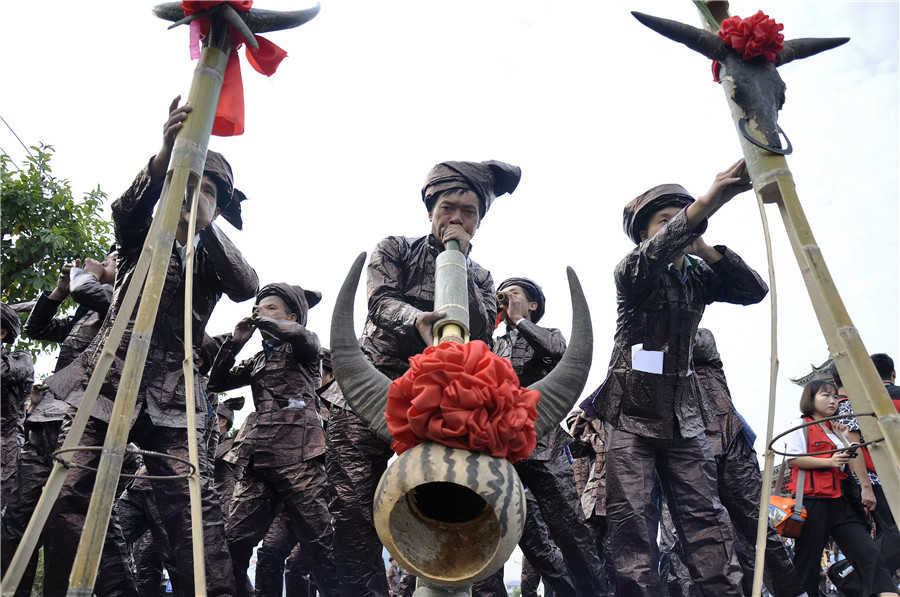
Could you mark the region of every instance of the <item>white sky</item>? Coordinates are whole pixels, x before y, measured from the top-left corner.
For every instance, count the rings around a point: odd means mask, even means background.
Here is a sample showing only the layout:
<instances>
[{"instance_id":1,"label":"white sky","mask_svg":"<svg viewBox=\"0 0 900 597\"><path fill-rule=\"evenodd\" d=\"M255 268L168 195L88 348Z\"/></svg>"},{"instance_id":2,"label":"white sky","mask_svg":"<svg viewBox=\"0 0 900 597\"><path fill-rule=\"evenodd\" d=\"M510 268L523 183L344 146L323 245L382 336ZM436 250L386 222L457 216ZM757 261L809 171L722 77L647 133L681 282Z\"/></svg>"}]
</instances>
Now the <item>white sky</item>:
<instances>
[{"instance_id":1,"label":"white sky","mask_svg":"<svg viewBox=\"0 0 900 597\"><path fill-rule=\"evenodd\" d=\"M585 393L603 382L616 320L612 269L632 246L621 230L622 206L656 183L679 182L697 196L707 189L715 174L740 157L740 147L720 85L712 83L708 59L639 25L629 9L700 25L691 1L653 0L626 3L516 0L444 2L329 0L317 18L298 29L267 35L290 53L271 79L258 74L242 58L247 132L241 137L211 139L210 147L226 154L235 171L237 186L251 198L244 205L244 232L219 222L259 272L262 283L285 281L323 291L323 302L310 312L310 326L327 344L333 300L354 257L388 235L419 236L430 230L418 193L428 169L438 161L499 159L523 167L519 190L497 200L474 239L472 258L491 270L496 282L520 274L542 283L549 302L543 324L570 332L571 318L564 266L572 265L581 278L592 312L595 335L594 364ZM900 363L898 302L898 2L750 2L735 0L730 13L748 17L760 9L785 25L785 38L850 36L850 44L780 68L789 91L779 122L795 146L788 159L802 203L837 287L869 352L888 352ZM27 145L54 145L53 174L70 179L76 196L98 185L115 198L157 149L168 103L177 93L187 97L192 72L186 27L168 31L144 3L101 1L83 3L57 1L6 3L0 30L6 48L0 114ZM778 298L780 372L776 432L796 416L800 390L789 382L829 356L776 207L769 205ZM701 324L715 333L737 408L764 437L768 389L770 303L753 306L711 305ZM706 238L710 244L728 244L767 279L764 239L755 197L741 194L713 217ZM252 305L232 303L222 300L207 329L212 334L229 331ZM0 146L21 165L25 150L4 126ZM357 334L361 331L365 306L363 285L357 295ZM257 6L288 10L304 6L274 1ZM254 338L245 349L248 355L259 348Z\"/></svg>"}]
</instances>

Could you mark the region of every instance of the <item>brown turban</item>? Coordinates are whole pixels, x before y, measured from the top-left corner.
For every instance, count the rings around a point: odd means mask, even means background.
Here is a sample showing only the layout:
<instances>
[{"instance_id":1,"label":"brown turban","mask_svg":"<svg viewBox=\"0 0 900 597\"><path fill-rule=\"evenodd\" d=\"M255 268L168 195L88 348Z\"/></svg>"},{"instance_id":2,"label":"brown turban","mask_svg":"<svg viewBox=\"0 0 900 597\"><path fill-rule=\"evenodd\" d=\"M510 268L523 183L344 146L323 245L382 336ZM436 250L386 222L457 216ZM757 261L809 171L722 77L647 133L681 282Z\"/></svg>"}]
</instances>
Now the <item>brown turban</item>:
<instances>
[{"instance_id":1,"label":"brown turban","mask_svg":"<svg viewBox=\"0 0 900 597\"><path fill-rule=\"evenodd\" d=\"M207 154L204 170L204 174L214 179L217 186L217 205L223 218L234 226L237 230L242 230L241 202L246 200L246 196L240 191L234 187L233 174L230 165L222 154L209 150Z\"/></svg>"},{"instance_id":2,"label":"brown turban","mask_svg":"<svg viewBox=\"0 0 900 597\"><path fill-rule=\"evenodd\" d=\"M626 234L638 245L641 241L641 231L646 228L649 217L655 212L671 206L684 207L694 202L694 198L681 186L677 184L664 184L652 188L634 199L625 206L623 213L623 227Z\"/></svg>"},{"instance_id":3,"label":"brown turban","mask_svg":"<svg viewBox=\"0 0 900 597\"><path fill-rule=\"evenodd\" d=\"M479 217L483 218L496 197L514 191L521 177L520 167L493 160L482 162L470 162L450 161L437 164L431 170L422 189L422 198L429 212L433 209L436 196L442 192L452 190L471 190L478 195L480 203Z\"/></svg>"},{"instance_id":4,"label":"brown turban","mask_svg":"<svg viewBox=\"0 0 900 597\"><path fill-rule=\"evenodd\" d=\"M256 299L256 305L264 298L268 296L275 296L283 300L289 310L297 315L298 321L301 325L306 325L307 321L307 314L309 309L319 303L322 296L320 291L305 290L299 286L282 283L276 283L267 285L260 290Z\"/></svg>"},{"instance_id":5,"label":"brown turban","mask_svg":"<svg viewBox=\"0 0 900 597\"><path fill-rule=\"evenodd\" d=\"M9 343L13 343L19 335L21 322L18 315L10 306L5 303L0 303L0 320L2 320L2 328L7 330L7 335L3 342Z\"/></svg>"}]
</instances>

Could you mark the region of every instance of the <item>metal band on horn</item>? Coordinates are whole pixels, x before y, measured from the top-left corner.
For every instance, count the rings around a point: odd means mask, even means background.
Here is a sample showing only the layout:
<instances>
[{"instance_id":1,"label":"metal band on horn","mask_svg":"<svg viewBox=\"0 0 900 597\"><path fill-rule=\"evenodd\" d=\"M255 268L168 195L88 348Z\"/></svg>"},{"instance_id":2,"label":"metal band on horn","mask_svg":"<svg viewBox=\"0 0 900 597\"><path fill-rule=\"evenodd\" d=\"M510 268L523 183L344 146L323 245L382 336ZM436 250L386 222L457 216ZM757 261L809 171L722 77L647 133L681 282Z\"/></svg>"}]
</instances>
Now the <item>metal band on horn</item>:
<instances>
[{"instance_id":1,"label":"metal band on horn","mask_svg":"<svg viewBox=\"0 0 900 597\"><path fill-rule=\"evenodd\" d=\"M331 341L332 365L336 380L346 400L355 414L382 440L388 443L393 441L387 427L384 415L391 380L375 368L364 355L359 347L353 324L353 305L356 291L367 254L363 252L357 257L346 278L337 297L331 325Z\"/></svg>"},{"instance_id":2,"label":"metal band on horn","mask_svg":"<svg viewBox=\"0 0 900 597\"><path fill-rule=\"evenodd\" d=\"M567 273L573 310L573 316L571 341L559 364L543 379L531 385L528 389L540 391L541 397L537 407L538 417L534 425L538 440L555 428L576 403L585 385L591 366L593 350L593 333L589 309L579 280L572 267L567 267Z\"/></svg>"}]
</instances>

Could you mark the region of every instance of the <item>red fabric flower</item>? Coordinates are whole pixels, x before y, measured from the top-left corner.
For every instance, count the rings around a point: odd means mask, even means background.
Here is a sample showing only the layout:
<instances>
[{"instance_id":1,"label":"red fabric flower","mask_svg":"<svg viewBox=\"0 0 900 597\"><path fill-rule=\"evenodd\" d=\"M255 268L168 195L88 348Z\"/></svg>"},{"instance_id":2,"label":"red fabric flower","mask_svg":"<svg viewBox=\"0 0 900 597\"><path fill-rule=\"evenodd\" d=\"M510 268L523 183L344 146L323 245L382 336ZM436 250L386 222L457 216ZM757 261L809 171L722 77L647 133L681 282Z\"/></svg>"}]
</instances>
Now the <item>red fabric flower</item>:
<instances>
[{"instance_id":1,"label":"red fabric flower","mask_svg":"<svg viewBox=\"0 0 900 597\"><path fill-rule=\"evenodd\" d=\"M780 32L785 27L778 23L760 11L745 20L737 15L724 20L717 35L737 52L741 53L744 61L762 55L767 62L775 61L779 52L783 49L784 36Z\"/></svg>"},{"instance_id":2,"label":"red fabric flower","mask_svg":"<svg viewBox=\"0 0 900 597\"><path fill-rule=\"evenodd\" d=\"M212 131L213 136L232 136L241 135L244 131L244 109L242 79L239 60L236 52L244 43L243 37L230 27L234 48L229 56ZM260 49L256 50L248 46L246 50L247 60L256 71L269 76L275 73L280 63L287 55L286 51L261 36L255 35ZM238 12L246 12L252 8L253 0L186 0L180 4L186 16L208 9L226 1ZM209 18L203 18L191 23L192 58L199 58L198 42L209 33Z\"/></svg>"},{"instance_id":3,"label":"red fabric flower","mask_svg":"<svg viewBox=\"0 0 900 597\"><path fill-rule=\"evenodd\" d=\"M390 386L385 415L388 429L393 437L392 449L398 454L426 441L435 441L454 448L482 451L496 457L506 458L513 462L526 457L534 450L536 444L535 423L540 393L520 386L518 378L509 361L493 354L484 342L474 341L466 344L447 342L435 347L429 347L421 354L410 358L410 369Z\"/></svg>"}]
</instances>

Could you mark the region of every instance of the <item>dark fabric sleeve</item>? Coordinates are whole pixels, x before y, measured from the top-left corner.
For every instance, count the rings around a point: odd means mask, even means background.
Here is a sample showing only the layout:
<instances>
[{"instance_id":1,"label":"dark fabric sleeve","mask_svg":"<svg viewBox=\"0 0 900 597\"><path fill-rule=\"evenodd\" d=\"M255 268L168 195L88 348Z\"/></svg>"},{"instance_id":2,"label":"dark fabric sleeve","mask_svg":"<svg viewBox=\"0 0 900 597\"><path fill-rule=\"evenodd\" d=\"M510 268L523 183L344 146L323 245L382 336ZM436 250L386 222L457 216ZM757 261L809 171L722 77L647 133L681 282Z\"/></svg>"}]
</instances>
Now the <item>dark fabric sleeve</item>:
<instances>
[{"instance_id":1,"label":"dark fabric sleeve","mask_svg":"<svg viewBox=\"0 0 900 597\"><path fill-rule=\"evenodd\" d=\"M111 285L100 283L95 276L87 272L81 271L71 281L71 296L78 304L86 308L99 313L104 317L111 303L114 289Z\"/></svg>"},{"instance_id":2,"label":"dark fabric sleeve","mask_svg":"<svg viewBox=\"0 0 900 597\"><path fill-rule=\"evenodd\" d=\"M252 359L245 360L235 366L235 357L244 346L236 343L229 337L217 353L210 370L207 389L212 392L222 392L246 386L251 383Z\"/></svg>"},{"instance_id":3,"label":"dark fabric sleeve","mask_svg":"<svg viewBox=\"0 0 900 597\"><path fill-rule=\"evenodd\" d=\"M314 360L321 357L322 349L317 334L308 330L305 326L297 322L282 320L275 320L270 322L266 329L270 333L276 338L284 342L289 342L292 346L295 357L305 360Z\"/></svg>"},{"instance_id":4,"label":"dark fabric sleeve","mask_svg":"<svg viewBox=\"0 0 900 597\"><path fill-rule=\"evenodd\" d=\"M31 339L49 341L60 343L65 340L71 328L72 318L68 316L58 318L54 317L62 302L48 298L48 293L42 293L36 303L24 325L23 333Z\"/></svg>"},{"instance_id":5,"label":"dark fabric sleeve","mask_svg":"<svg viewBox=\"0 0 900 597\"><path fill-rule=\"evenodd\" d=\"M491 347L494 328L497 315L496 291L492 276L487 270L479 266L475 266L470 269L468 285L469 305L469 315L470 339L482 340Z\"/></svg>"},{"instance_id":6,"label":"dark fabric sleeve","mask_svg":"<svg viewBox=\"0 0 900 597\"><path fill-rule=\"evenodd\" d=\"M232 301L241 302L255 297L259 289L259 280L256 271L250 266L241 253L228 237L213 222L199 232L203 247L213 268L215 279L214 287L218 290L227 294Z\"/></svg>"},{"instance_id":7,"label":"dark fabric sleeve","mask_svg":"<svg viewBox=\"0 0 900 597\"><path fill-rule=\"evenodd\" d=\"M527 320L525 320L515 326L517 330L533 349L536 355L542 358L549 358L553 360L554 364L560 361L566 349L566 342L560 330L541 327Z\"/></svg>"},{"instance_id":8,"label":"dark fabric sleeve","mask_svg":"<svg viewBox=\"0 0 900 597\"><path fill-rule=\"evenodd\" d=\"M708 265L714 273L709 279L706 285L706 303L719 302L725 302L743 305L758 304L768 293L769 288L756 271L751 268L735 253L726 247L718 244L715 248L724 257L716 262Z\"/></svg>"},{"instance_id":9,"label":"dark fabric sleeve","mask_svg":"<svg viewBox=\"0 0 900 597\"><path fill-rule=\"evenodd\" d=\"M148 164L138 174L127 190L111 204L111 210L114 223L116 240L120 252L129 257L141 249L152 220L152 215L154 207L159 199L163 185L163 181L151 182L149 171L149 159Z\"/></svg>"},{"instance_id":10,"label":"dark fabric sleeve","mask_svg":"<svg viewBox=\"0 0 900 597\"><path fill-rule=\"evenodd\" d=\"M691 230L686 217L685 210L682 210L651 238L635 247L615 269L616 285L628 296L637 297L652 284L656 278L673 260L680 253L706 230L705 220L696 232Z\"/></svg>"},{"instance_id":11,"label":"dark fabric sleeve","mask_svg":"<svg viewBox=\"0 0 900 597\"><path fill-rule=\"evenodd\" d=\"M425 346L415 327L416 318L422 311L406 302L402 294L401 287L402 281L407 278L399 238L389 237L379 242L372 254L367 270L368 315L371 321L378 331L379 343L389 344L395 347L396 354L415 354L421 351Z\"/></svg>"}]
</instances>

